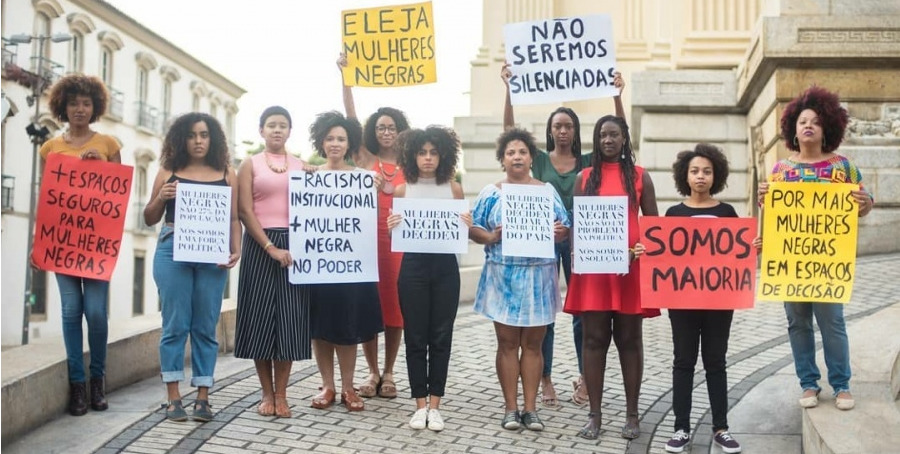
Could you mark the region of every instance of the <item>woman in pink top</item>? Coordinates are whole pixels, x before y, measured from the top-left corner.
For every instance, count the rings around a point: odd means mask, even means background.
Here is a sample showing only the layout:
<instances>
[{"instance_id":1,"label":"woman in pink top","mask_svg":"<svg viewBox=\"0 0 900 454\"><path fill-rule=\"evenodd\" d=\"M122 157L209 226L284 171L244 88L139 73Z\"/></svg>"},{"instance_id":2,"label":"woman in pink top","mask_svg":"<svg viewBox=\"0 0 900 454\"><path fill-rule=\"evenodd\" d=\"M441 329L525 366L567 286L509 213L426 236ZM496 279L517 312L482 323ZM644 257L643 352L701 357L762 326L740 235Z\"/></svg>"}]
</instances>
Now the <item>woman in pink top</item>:
<instances>
[{"instance_id":1,"label":"woman in pink top","mask_svg":"<svg viewBox=\"0 0 900 454\"><path fill-rule=\"evenodd\" d=\"M291 115L282 107L274 106L266 109L260 117L260 133L265 141L264 151L244 161L239 168L239 216L245 228L239 279L234 357L254 359L262 390L262 399L257 411L263 416L291 417L291 411L286 398L286 390L292 362L312 358L309 323L309 298L307 286L289 284L288 275L292 259L289 251L288 230L288 200L289 170L303 170L304 163L286 152L285 143L291 134Z\"/></svg>"}]
</instances>

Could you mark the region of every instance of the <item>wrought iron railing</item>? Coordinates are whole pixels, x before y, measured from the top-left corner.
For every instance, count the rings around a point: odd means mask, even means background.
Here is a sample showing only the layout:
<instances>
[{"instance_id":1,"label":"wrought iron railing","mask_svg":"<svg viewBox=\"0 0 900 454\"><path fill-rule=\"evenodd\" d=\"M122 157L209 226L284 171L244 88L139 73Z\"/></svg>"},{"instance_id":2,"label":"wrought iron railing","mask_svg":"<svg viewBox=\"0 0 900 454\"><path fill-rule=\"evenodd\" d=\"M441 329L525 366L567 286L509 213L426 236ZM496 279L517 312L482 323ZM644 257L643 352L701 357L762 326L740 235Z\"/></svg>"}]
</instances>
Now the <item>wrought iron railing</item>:
<instances>
[{"instance_id":1,"label":"wrought iron railing","mask_svg":"<svg viewBox=\"0 0 900 454\"><path fill-rule=\"evenodd\" d=\"M135 202L133 206L135 214L135 220L134 231L139 233L152 234L156 232L156 226L148 226L145 221L144 214L144 210L147 204L143 202Z\"/></svg>"},{"instance_id":2,"label":"wrought iron railing","mask_svg":"<svg viewBox=\"0 0 900 454\"><path fill-rule=\"evenodd\" d=\"M140 127L145 128L156 133L159 133L160 121L160 113L158 109L142 101L138 101L136 104L137 108L137 125Z\"/></svg>"},{"instance_id":3,"label":"wrought iron railing","mask_svg":"<svg viewBox=\"0 0 900 454\"><path fill-rule=\"evenodd\" d=\"M110 97L109 106L107 110L107 115L119 121L123 120L124 106L124 93L111 87L107 87Z\"/></svg>"},{"instance_id":4,"label":"wrought iron railing","mask_svg":"<svg viewBox=\"0 0 900 454\"><path fill-rule=\"evenodd\" d=\"M15 180L15 176L6 175L2 175L2 197L2 212L12 211L14 208Z\"/></svg>"}]
</instances>

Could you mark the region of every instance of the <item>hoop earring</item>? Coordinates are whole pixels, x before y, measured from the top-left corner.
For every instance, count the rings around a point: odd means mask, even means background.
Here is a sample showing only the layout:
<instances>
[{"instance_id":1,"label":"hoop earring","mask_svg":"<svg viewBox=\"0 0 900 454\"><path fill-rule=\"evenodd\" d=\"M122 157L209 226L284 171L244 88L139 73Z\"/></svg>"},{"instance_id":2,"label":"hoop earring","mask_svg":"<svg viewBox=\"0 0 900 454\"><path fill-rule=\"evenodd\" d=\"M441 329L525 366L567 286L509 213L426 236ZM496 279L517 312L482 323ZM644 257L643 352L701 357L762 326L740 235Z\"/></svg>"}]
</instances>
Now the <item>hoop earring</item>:
<instances>
[{"instance_id":1,"label":"hoop earring","mask_svg":"<svg viewBox=\"0 0 900 454\"><path fill-rule=\"evenodd\" d=\"M796 135L793 139L793 144L795 147L799 147L799 145L798 140Z\"/></svg>"}]
</instances>

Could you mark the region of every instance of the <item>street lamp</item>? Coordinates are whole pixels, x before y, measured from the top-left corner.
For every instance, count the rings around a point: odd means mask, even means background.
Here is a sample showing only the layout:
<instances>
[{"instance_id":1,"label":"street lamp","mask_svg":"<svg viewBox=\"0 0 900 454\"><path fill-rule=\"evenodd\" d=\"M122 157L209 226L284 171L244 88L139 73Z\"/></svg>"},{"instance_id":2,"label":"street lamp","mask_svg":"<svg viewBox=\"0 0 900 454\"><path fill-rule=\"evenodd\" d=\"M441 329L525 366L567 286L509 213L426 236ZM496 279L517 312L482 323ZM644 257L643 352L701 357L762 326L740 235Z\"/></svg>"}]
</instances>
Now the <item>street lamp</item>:
<instances>
[{"instance_id":1,"label":"street lamp","mask_svg":"<svg viewBox=\"0 0 900 454\"><path fill-rule=\"evenodd\" d=\"M10 42L18 44L28 44L34 40L38 40L38 57L35 77L31 87L32 93L30 101L33 102L35 108L34 117L31 124L26 127L26 131L30 138L33 145L30 187L30 197L25 270L26 270L23 319L22 344L26 345L29 341L29 333L30 311L35 297L32 289L34 272L31 266L31 253L33 245L33 238L36 219L36 205L38 177L38 167L37 156L41 145L46 141L49 131L46 126L39 125L40 114L41 96L51 81L50 75L45 73L43 66L45 58L45 48L44 43L48 40L55 43L70 41L73 37L66 33L57 33L52 35L38 35L16 34L9 37Z\"/></svg>"}]
</instances>

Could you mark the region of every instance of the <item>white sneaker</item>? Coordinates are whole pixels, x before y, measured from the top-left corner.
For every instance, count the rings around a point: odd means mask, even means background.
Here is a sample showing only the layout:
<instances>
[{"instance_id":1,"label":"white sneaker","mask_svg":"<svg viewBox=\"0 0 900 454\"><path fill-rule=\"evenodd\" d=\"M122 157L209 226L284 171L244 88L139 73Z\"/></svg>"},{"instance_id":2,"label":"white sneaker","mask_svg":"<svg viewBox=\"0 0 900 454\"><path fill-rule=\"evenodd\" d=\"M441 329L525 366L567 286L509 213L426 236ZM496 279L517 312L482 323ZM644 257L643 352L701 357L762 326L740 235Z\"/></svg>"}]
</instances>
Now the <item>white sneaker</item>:
<instances>
[{"instance_id":1,"label":"white sneaker","mask_svg":"<svg viewBox=\"0 0 900 454\"><path fill-rule=\"evenodd\" d=\"M444 430L444 422L438 409L429 409L427 417L427 425L428 429L434 431L438 432Z\"/></svg>"},{"instance_id":2,"label":"white sneaker","mask_svg":"<svg viewBox=\"0 0 900 454\"><path fill-rule=\"evenodd\" d=\"M417 410L416 410L411 419L409 424L412 429L419 430L425 429L427 424L427 420L428 412L427 408L422 408Z\"/></svg>"}]
</instances>

